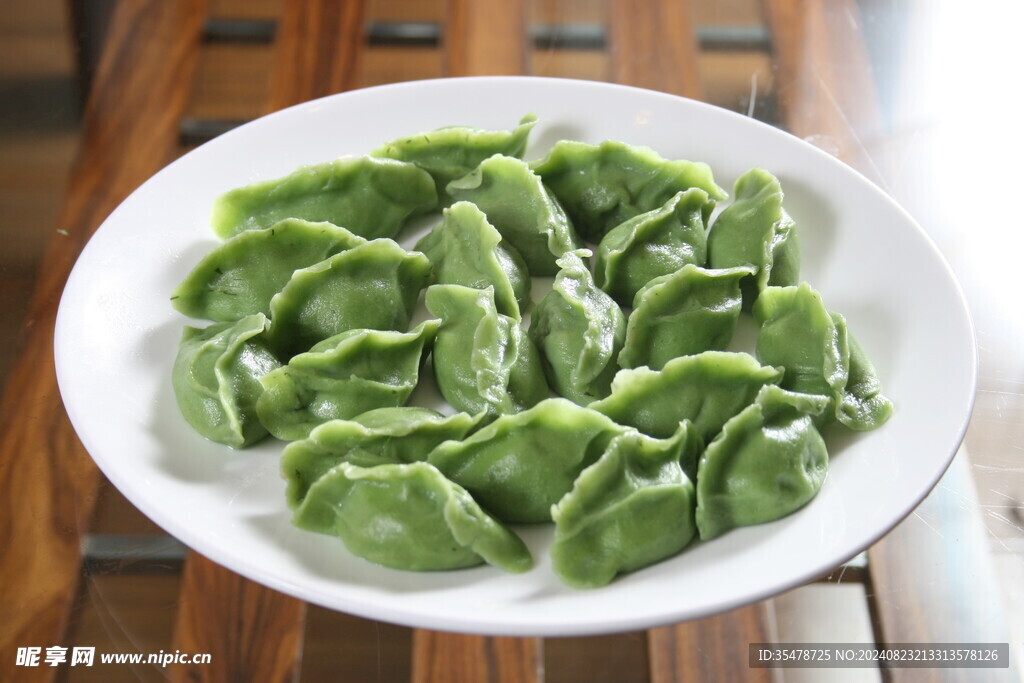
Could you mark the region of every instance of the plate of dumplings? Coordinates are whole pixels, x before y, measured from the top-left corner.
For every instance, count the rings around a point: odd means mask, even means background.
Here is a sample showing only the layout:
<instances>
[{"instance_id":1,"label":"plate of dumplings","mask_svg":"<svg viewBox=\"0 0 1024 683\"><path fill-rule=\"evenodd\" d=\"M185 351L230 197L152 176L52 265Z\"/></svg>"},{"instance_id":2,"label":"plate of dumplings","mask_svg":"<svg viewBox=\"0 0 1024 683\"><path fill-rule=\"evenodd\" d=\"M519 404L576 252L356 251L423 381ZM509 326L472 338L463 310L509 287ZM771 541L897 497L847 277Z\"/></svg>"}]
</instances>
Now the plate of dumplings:
<instances>
[{"instance_id":1,"label":"plate of dumplings","mask_svg":"<svg viewBox=\"0 0 1024 683\"><path fill-rule=\"evenodd\" d=\"M412 627L501 635L583 635L641 629L708 616L777 594L826 573L867 548L913 510L941 477L963 439L976 385L976 346L965 297L930 237L891 198L843 163L799 139L747 117L662 93L593 82L521 77L490 77L412 82L358 90L298 105L246 124L184 155L145 183L112 213L87 244L67 283L57 318L55 353L60 390L75 431L106 476L139 510L191 548L251 580L324 607Z\"/></svg>"}]
</instances>

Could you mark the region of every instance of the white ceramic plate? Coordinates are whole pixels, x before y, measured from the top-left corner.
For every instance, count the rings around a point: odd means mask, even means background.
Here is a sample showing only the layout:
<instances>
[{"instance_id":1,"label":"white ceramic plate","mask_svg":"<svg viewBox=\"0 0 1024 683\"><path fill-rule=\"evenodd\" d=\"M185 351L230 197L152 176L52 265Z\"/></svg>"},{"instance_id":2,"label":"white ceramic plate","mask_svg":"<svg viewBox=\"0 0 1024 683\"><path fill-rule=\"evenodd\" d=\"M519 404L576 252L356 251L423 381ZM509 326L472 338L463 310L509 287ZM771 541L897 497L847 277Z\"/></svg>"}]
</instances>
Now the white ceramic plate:
<instances>
[{"instance_id":1,"label":"white ceramic plate","mask_svg":"<svg viewBox=\"0 0 1024 683\"><path fill-rule=\"evenodd\" d=\"M192 548L247 577L313 603L376 619L435 629L511 635L569 635L637 629L704 616L772 595L822 574L870 545L910 512L937 482L959 445L971 411L976 377L976 350L964 298L947 265L925 233L890 198L848 167L800 140L737 114L665 94L590 82L526 78L484 78L415 82L356 91L303 104L247 124L189 153L150 179L111 215L85 248L67 284L58 316L55 345L59 384L69 415L83 443L109 479L146 515ZM652 147L666 157L707 161L728 190L741 172L758 165L776 173L786 191L786 206L798 223L804 254L803 275L847 321L875 364L897 411L891 421L875 433L831 437L832 469L819 495L806 508L778 522L735 531L594 591L571 590L556 579L547 556L551 527L527 529L523 534L538 561L535 570L514 576L489 567L445 573L410 573L383 569L351 556L338 540L293 528L277 466L282 443L270 440L240 453L202 439L180 418L168 380L184 319L168 303L173 288L215 243L207 222L214 197L236 186L284 175L301 165L366 153L388 139L447 125L511 128L528 111L539 117L526 157L533 160L562 138L596 142L609 138Z\"/></svg>"}]
</instances>

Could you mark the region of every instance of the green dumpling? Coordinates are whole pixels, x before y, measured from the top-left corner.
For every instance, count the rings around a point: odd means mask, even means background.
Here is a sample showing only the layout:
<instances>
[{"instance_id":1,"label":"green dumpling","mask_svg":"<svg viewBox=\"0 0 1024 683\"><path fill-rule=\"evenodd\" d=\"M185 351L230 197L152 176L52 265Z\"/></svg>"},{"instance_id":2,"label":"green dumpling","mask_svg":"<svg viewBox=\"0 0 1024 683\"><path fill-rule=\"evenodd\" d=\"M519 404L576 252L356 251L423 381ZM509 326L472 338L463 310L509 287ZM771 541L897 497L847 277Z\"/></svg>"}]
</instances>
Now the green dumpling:
<instances>
[{"instance_id":1,"label":"green dumpling","mask_svg":"<svg viewBox=\"0 0 1024 683\"><path fill-rule=\"evenodd\" d=\"M563 205L579 234L589 241L598 242L613 228L635 216L661 207L677 193L696 187L704 191L711 200L703 209L705 221L710 215L716 200L725 199L727 195L715 182L710 168L706 163L664 159L650 148L629 145L615 141L605 141L598 145L565 140L558 142L544 159L531 163L532 167Z\"/></svg>"},{"instance_id":2,"label":"green dumpling","mask_svg":"<svg viewBox=\"0 0 1024 683\"><path fill-rule=\"evenodd\" d=\"M783 192L778 180L770 173L757 167L741 175L734 187L735 200L717 218L708 235L708 263L711 268L727 268L752 264L757 270L756 276L743 282L745 307L749 309L761 291L770 286L783 286L796 284L799 280L800 252L795 223L783 207Z\"/></svg>"},{"instance_id":3,"label":"green dumpling","mask_svg":"<svg viewBox=\"0 0 1024 683\"><path fill-rule=\"evenodd\" d=\"M513 573L521 573L532 568L533 559L522 540L479 507L466 491L446 478L428 463L386 464L365 468L343 462L321 476L311 487L295 514L294 523L302 529L338 536L353 554L380 565L404 570L423 571L455 569L473 566L486 562Z\"/></svg>"},{"instance_id":4,"label":"green dumpling","mask_svg":"<svg viewBox=\"0 0 1024 683\"><path fill-rule=\"evenodd\" d=\"M437 195L433 181L429 174L415 165L394 160L363 157L351 159L344 159L303 167L282 178L260 182L232 190L222 195L215 201L211 221L215 234L224 239L245 230L267 228L286 218L300 218L311 221L329 221L367 239L397 236L408 217L435 209L437 205Z\"/></svg>"},{"instance_id":5,"label":"green dumpling","mask_svg":"<svg viewBox=\"0 0 1024 683\"><path fill-rule=\"evenodd\" d=\"M171 298L174 308L186 315L218 321L230 321L256 313L270 314L270 301L288 282L296 270L311 266L333 255L361 244L367 240L327 222L314 223L300 219L289 218L281 221L269 228L248 230L228 239L206 255L174 292Z\"/></svg>"},{"instance_id":6,"label":"green dumpling","mask_svg":"<svg viewBox=\"0 0 1024 683\"><path fill-rule=\"evenodd\" d=\"M814 423L814 417L828 409L831 400L825 396L795 393L770 385L763 389L752 404L726 423L721 433L709 444L700 460L698 469L696 522L702 539L710 539L738 526L758 524L781 518L802 507L817 494L827 474L828 458L825 444Z\"/></svg>"},{"instance_id":7,"label":"green dumpling","mask_svg":"<svg viewBox=\"0 0 1024 683\"><path fill-rule=\"evenodd\" d=\"M427 459L449 478L463 486L489 511L508 523L531 523L551 521L551 507L572 489L573 483L582 471L598 459L612 438L626 429L599 413L579 406L563 398L550 398L523 412L499 416L495 421L461 441L451 441L440 444Z\"/></svg>"},{"instance_id":8,"label":"green dumpling","mask_svg":"<svg viewBox=\"0 0 1024 683\"><path fill-rule=\"evenodd\" d=\"M678 193L662 206L629 219L609 231L600 242L595 257L594 278L597 285L623 306L630 306L638 292L653 279L674 273L687 264L704 266L706 258L706 228L703 211L709 200L704 190L693 188L684 192Z\"/></svg>"},{"instance_id":9,"label":"green dumpling","mask_svg":"<svg viewBox=\"0 0 1024 683\"><path fill-rule=\"evenodd\" d=\"M495 155L483 161L470 173L450 183L446 191L457 201L468 201L478 206L486 215L488 220L520 254L532 276L550 276L558 272L557 258L568 251L580 248L582 244L562 206L525 162L508 156Z\"/></svg>"},{"instance_id":10,"label":"green dumpling","mask_svg":"<svg viewBox=\"0 0 1024 683\"><path fill-rule=\"evenodd\" d=\"M586 250L566 253L557 261L561 268L550 291L539 303L532 316L529 334L539 348L550 384L558 393L582 405L606 396L617 368L615 362L625 338L626 320L619 306L605 293L597 288L583 258L591 254Z\"/></svg>"},{"instance_id":11,"label":"green dumpling","mask_svg":"<svg viewBox=\"0 0 1024 683\"><path fill-rule=\"evenodd\" d=\"M669 361L679 356L696 354L710 350L724 350L732 339L741 309L740 280L754 272L752 266L718 270L701 268L689 263L674 273L654 279L638 292L627 322L625 343L618 357L618 365L624 369L645 366L658 371Z\"/></svg>"},{"instance_id":12,"label":"green dumpling","mask_svg":"<svg viewBox=\"0 0 1024 683\"><path fill-rule=\"evenodd\" d=\"M259 420L276 437L286 440L306 438L315 427L331 420L352 418L373 409L403 405L416 387L425 347L431 344L440 324L438 320L427 320L408 333L376 330L349 330L319 343L308 352L293 357L287 365L265 375L261 380L264 390L256 405Z\"/></svg>"},{"instance_id":13,"label":"green dumpling","mask_svg":"<svg viewBox=\"0 0 1024 683\"><path fill-rule=\"evenodd\" d=\"M784 367L786 371L780 385L793 391L825 395L835 399L834 414L844 425L857 430L872 430L886 421L892 412L891 402L880 394L881 387L872 365L858 345L854 354L844 317L827 310L818 292L804 282L798 286L765 288L754 307L754 315L760 326L756 347L757 356L763 362Z\"/></svg>"},{"instance_id":14,"label":"green dumpling","mask_svg":"<svg viewBox=\"0 0 1024 683\"><path fill-rule=\"evenodd\" d=\"M594 588L608 584L617 574L636 570L674 555L687 545L696 533L694 514L696 502L693 484L679 465L685 451L695 451L700 441L689 423L683 423L671 439L655 440L632 429L614 438L600 459L581 473L573 487L552 510L556 536L551 551L555 571L567 584L579 588Z\"/></svg>"},{"instance_id":15,"label":"green dumpling","mask_svg":"<svg viewBox=\"0 0 1024 683\"><path fill-rule=\"evenodd\" d=\"M431 271L430 262L422 253L405 251L391 239L377 239L354 247L307 268L296 271L282 290L270 302L272 324L268 334L272 345L285 357L309 350L316 343L350 329L406 330L421 289L425 286Z\"/></svg>"},{"instance_id":16,"label":"green dumpling","mask_svg":"<svg viewBox=\"0 0 1024 683\"><path fill-rule=\"evenodd\" d=\"M445 190L448 183L472 171L484 160L496 154L521 158L527 145L530 132L536 123L536 117L531 114L523 117L517 127L510 131L453 126L394 140L383 145L370 154L375 157L384 157L412 163L428 172L435 181L437 194L444 204L450 204L452 200Z\"/></svg>"},{"instance_id":17,"label":"green dumpling","mask_svg":"<svg viewBox=\"0 0 1024 683\"><path fill-rule=\"evenodd\" d=\"M172 372L172 384L179 409L186 420L195 430L208 439L236 448L246 447L267 435L267 431L257 418L256 405L263 390L259 379L281 365L265 343L264 336L269 321L261 312L233 322L216 323L204 329L185 327Z\"/></svg>"},{"instance_id":18,"label":"green dumpling","mask_svg":"<svg viewBox=\"0 0 1024 683\"><path fill-rule=\"evenodd\" d=\"M497 313L492 287L482 290L456 285L432 285L426 291L426 308L443 321L433 349L433 369L439 390L446 400L458 410L472 414L483 412L494 415L519 411L534 405L550 394L535 346L522 330L517 319Z\"/></svg>"},{"instance_id":19,"label":"green dumpling","mask_svg":"<svg viewBox=\"0 0 1024 683\"><path fill-rule=\"evenodd\" d=\"M657 438L667 438L673 434L682 420L691 420L703 440L709 442L729 419L751 403L763 385L778 383L783 373L776 368L763 366L749 354L718 351L708 351L699 354L680 357L667 362L661 371L656 371L643 367L620 371L613 382L611 394L603 400L590 404L591 408L605 414L618 423L635 427L644 433Z\"/></svg>"},{"instance_id":20,"label":"green dumpling","mask_svg":"<svg viewBox=\"0 0 1024 683\"><path fill-rule=\"evenodd\" d=\"M531 280L525 264L519 255L487 221L486 217L474 204L459 201L444 211L444 220L416 244L416 250L425 254L433 266L432 283L461 285L478 289L493 287L495 302L499 313L517 319L521 318L520 311L525 309L529 302Z\"/></svg>"},{"instance_id":21,"label":"green dumpling","mask_svg":"<svg viewBox=\"0 0 1024 683\"><path fill-rule=\"evenodd\" d=\"M284 450L281 462L281 471L287 482L286 499L292 510L304 499L311 485L328 471L342 462L347 462L364 467L390 463L407 463L424 460L437 445L451 439L460 440L480 425L483 415L471 416L461 412L447 417L426 408L404 406L381 408L366 412L349 420L332 420L313 429L307 438L289 444Z\"/></svg>"}]
</instances>

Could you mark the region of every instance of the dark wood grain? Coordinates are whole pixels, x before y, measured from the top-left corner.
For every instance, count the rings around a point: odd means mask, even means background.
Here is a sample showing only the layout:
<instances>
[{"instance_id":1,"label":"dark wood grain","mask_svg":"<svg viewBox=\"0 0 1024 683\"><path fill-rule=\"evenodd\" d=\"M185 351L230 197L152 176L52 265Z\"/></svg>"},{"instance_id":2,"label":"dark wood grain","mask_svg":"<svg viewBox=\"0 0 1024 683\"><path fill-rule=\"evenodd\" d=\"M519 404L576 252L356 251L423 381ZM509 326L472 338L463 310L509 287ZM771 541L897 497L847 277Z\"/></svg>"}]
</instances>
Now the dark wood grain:
<instances>
[{"instance_id":1,"label":"dark wood grain","mask_svg":"<svg viewBox=\"0 0 1024 683\"><path fill-rule=\"evenodd\" d=\"M612 60L611 70L612 80L618 83L657 90L700 100L701 90L698 59L698 43L688 2L663 2L659 0L610 0L610 48Z\"/></svg>"},{"instance_id":2,"label":"dark wood grain","mask_svg":"<svg viewBox=\"0 0 1024 683\"><path fill-rule=\"evenodd\" d=\"M364 26L366 0L286 0L278 27L275 62L270 81L270 91L266 111L271 112L298 103L355 88L359 81L359 70L365 43Z\"/></svg>"},{"instance_id":3,"label":"dark wood grain","mask_svg":"<svg viewBox=\"0 0 1024 683\"><path fill-rule=\"evenodd\" d=\"M771 642L771 624L765 603L759 603L720 615L669 627L653 629L648 632L649 655L652 683L671 683L687 681L719 681L768 683L774 680L773 670L749 668L748 663L748 647L750 643Z\"/></svg>"},{"instance_id":4,"label":"dark wood grain","mask_svg":"<svg viewBox=\"0 0 1024 683\"><path fill-rule=\"evenodd\" d=\"M303 602L251 582L195 553L191 553L185 565L173 644L173 649L188 653L211 653L211 663L169 667L168 671L175 681L287 681L296 679L298 661L301 651L305 606Z\"/></svg>"},{"instance_id":5,"label":"dark wood grain","mask_svg":"<svg viewBox=\"0 0 1024 683\"><path fill-rule=\"evenodd\" d=\"M121 0L117 5L84 115L82 142L59 218L59 229L45 251L29 310L26 339L5 388L0 416L0 596L5 618L0 623L0 647L6 668L17 646L58 644L79 577L79 536L92 516L98 479L96 467L79 443L67 419L57 390L52 353L54 320L63 285L85 241L113 209L138 186L172 158L178 137L177 123L186 103L197 54L205 6L204 0Z\"/></svg>"},{"instance_id":6,"label":"dark wood grain","mask_svg":"<svg viewBox=\"0 0 1024 683\"><path fill-rule=\"evenodd\" d=\"M526 9L524 0L448 0L448 8L443 40L445 54L446 76L519 75L526 71L527 49Z\"/></svg>"},{"instance_id":7,"label":"dark wood grain","mask_svg":"<svg viewBox=\"0 0 1024 683\"><path fill-rule=\"evenodd\" d=\"M413 636L412 683L537 683L543 680L542 663L542 640L533 638L489 637L448 633L420 629L415 631Z\"/></svg>"}]
</instances>

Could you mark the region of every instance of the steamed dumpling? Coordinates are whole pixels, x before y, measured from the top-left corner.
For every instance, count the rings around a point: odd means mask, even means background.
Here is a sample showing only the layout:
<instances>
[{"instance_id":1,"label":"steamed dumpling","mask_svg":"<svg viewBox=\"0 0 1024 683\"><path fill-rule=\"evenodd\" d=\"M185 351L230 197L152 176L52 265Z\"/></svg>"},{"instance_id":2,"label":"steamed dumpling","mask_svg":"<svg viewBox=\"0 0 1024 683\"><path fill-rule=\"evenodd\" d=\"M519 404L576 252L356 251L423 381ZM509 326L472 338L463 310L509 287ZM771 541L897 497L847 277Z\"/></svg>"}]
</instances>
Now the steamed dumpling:
<instances>
[{"instance_id":1,"label":"steamed dumpling","mask_svg":"<svg viewBox=\"0 0 1024 683\"><path fill-rule=\"evenodd\" d=\"M738 526L757 524L778 519L800 508L816 495L826 476L829 463L826 447L813 419L829 407L829 397L791 392L769 385L760 392L754 403L726 423L722 431L709 445L700 459L697 477L697 499L696 522L702 539L707 540Z\"/></svg>"},{"instance_id":2,"label":"steamed dumpling","mask_svg":"<svg viewBox=\"0 0 1024 683\"><path fill-rule=\"evenodd\" d=\"M750 266L718 270L702 268L689 264L674 273L654 279L638 292L627 325L625 344L618 357L618 365L624 369L645 366L658 371L669 361L680 356L697 354L709 350L724 350L732 339L741 309L740 280L754 272Z\"/></svg>"},{"instance_id":3,"label":"steamed dumpling","mask_svg":"<svg viewBox=\"0 0 1024 683\"><path fill-rule=\"evenodd\" d=\"M500 313L518 320L529 302L531 280L525 264L516 250L503 240L501 235L487 220L486 216L474 204L459 201L445 210L443 221L416 244L416 250L425 254L433 266L431 283L461 285L478 289L493 288L495 303Z\"/></svg>"},{"instance_id":4,"label":"steamed dumpling","mask_svg":"<svg viewBox=\"0 0 1024 683\"><path fill-rule=\"evenodd\" d=\"M295 512L294 523L302 529L338 536L353 554L380 565L404 570L427 571L465 568L486 562L513 573L525 572L533 566L532 556L521 539L481 508L463 488L447 479L428 463L387 464L364 468L344 461L320 477L311 487Z\"/></svg>"},{"instance_id":5,"label":"steamed dumpling","mask_svg":"<svg viewBox=\"0 0 1024 683\"><path fill-rule=\"evenodd\" d=\"M426 305L431 314L443 320L433 350L433 368L438 388L446 400L458 410L473 414L484 412L493 415L521 411L548 397L549 391L535 346L523 331L517 319L497 313L493 288L482 290L456 285L432 285L426 292Z\"/></svg>"},{"instance_id":6,"label":"steamed dumpling","mask_svg":"<svg viewBox=\"0 0 1024 683\"><path fill-rule=\"evenodd\" d=\"M704 190L694 188L675 195L661 207L634 217L615 227L601 240L595 256L594 277L597 285L623 306L631 305L636 295L643 287L656 278L674 273L686 265L704 266L706 258L706 228L703 211L709 200Z\"/></svg>"},{"instance_id":7,"label":"steamed dumpling","mask_svg":"<svg viewBox=\"0 0 1024 683\"><path fill-rule=\"evenodd\" d=\"M481 161L497 154L512 157L522 157L528 142L529 134L536 123L536 116L526 114L514 130L489 130L471 127L452 126L394 140L383 145L371 153L373 157L384 157L412 163L428 172L435 181L437 194L445 204L451 203L451 197L444 191L448 183L463 176L476 168Z\"/></svg>"},{"instance_id":8,"label":"steamed dumpling","mask_svg":"<svg viewBox=\"0 0 1024 683\"><path fill-rule=\"evenodd\" d=\"M496 155L483 161L470 173L450 183L446 190L456 201L468 201L478 206L487 216L488 220L521 255L532 276L551 276L559 270L556 260L566 252L580 247L581 243L572 224L561 205L526 162L507 156Z\"/></svg>"},{"instance_id":9,"label":"steamed dumpling","mask_svg":"<svg viewBox=\"0 0 1024 683\"><path fill-rule=\"evenodd\" d=\"M431 271L429 260L422 253L406 251L390 239L377 239L354 247L307 268L296 271L281 292L274 296L270 303L272 324L269 333L271 343L286 357L308 350L318 342L350 329L406 330L421 289L425 286Z\"/></svg>"},{"instance_id":10,"label":"steamed dumpling","mask_svg":"<svg viewBox=\"0 0 1024 683\"><path fill-rule=\"evenodd\" d=\"M686 546L696 534L694 512L696 504L694 486L679 464L686 451L695 451L700 441L688 423L683 423L673 436L665 440L652 439L632 429L614 438L600 458L581 473L573 487L551 511L555 526L555 539L551 551L554 569L563 581L576 588L593 588L606 585L618 574L633 571L670 557Z\"/></svg>"},{"instance_id":11,"label":"steamed dumpling","mask_svg":"<svg viewBox=\"0 0 1024 683\"><path fill-rule=\"evenodd\" d=\"M649 148L632 146L616 141L605 141L598 145L564 140L558 142L545 158L531 165L564 206L579 234L589 241L598 242L614 227L635 216L661 207L677 193L695 187L704 191L711 201L704 208L704 219L710 216L714 201L723 199L728 195L715 183L710 167L705 163L665 159Z\"/></svg>"},{"instance_id":12,"label":"steamed dumpling","mask_svg":"<svg viewBox=\"0 0 1024 683\"><path fill-rule=\"evenodd\" d=\"M256 406L261 423L275 436L285 440L304 439L316 426L335 419L348 419L377 408L401 406L407 401L417 384L424 351L432 342L440 324L438 320L427 320L409 333L377 330L349 330L319 343L308 352L293 357L288 364L262 377L263 392Z\"/></svg>"},{"instance_id":13,"label":"steamed dumpling","mask_svg":"<svg viewBox=\"0 0 1024 683\"><path fill-rule=\"evenodd\" d=\"M734 188L735 201L718 216L708 236L708 262L711 268L727 268L752 264L758 271L754 277L744 281L744 306L749 309L760 293L768 286L783 286L796 284L799 280L800 252L795 223L783 207L783 192L778 180L764 169L755 168L742 175L737 181Z\"/></svg>"},{"instance_id":14,"label":"steamed dumpling","mask_svg":"<svg viewBox=\"0 0 1024 683\"><path fill-rule=\"evenodd\" d=\"M561 268L551 290L539 303L532 316L529 334L541 352L549 382L558 393L582 405L607 395L616 369L615 360L624 342L626 327L625 317L618 305L604 292L597 288L583 258L591 254L586 250L565 253L557 262Z\"/></svg>"},{"instance_id":15,"label":"steamed dumpling","mask_svg":"<svg viewBox=\"0 0 1024 683\"><path fill-rule=\"evenodd\" d=\"M427 172L412 164L394 160L363 157L352 159L342 159L300 168L285 177L256 183L229 191L215 200L211 221L215 234L224 239L246 230L267 228L286 218L299 218L311 221L327 221L343 227L364 238L396 237L409 217L437 208L437 195L433 180Z\"/></svg>"},{"instance_id":16,"label":"steamed dumpling","mask_svg":"<svg viewBox=\"0 0 1024 683\"><path fill-rule=\"evenodd\" d=\"M256 313L270 314L270 301L288 282L296 270L311 266L333 255L361 244L367 240L327 222L314 223L300 219L288 218L265 229L247 230L230 238L208 253L176 289L171 297L173 306L185 315L219 321L231 321Z\"/></svg>"},{"instance_id":17,"label":"steamed dumpling","mask_svg":"<svg viewBox=\"0 0 1024 683\"><path fill-rule=\"evenodd\" d=\"M268 326L267 318L260 312L233 322L216 323L204 329L185 327L172 373L172 384L179 409L191 426L206 438L236 448L246 447L267 435L267 431L257 418L256 405L263 389L259 379L281 365L265 342L264 335Z\"/></svg>"}]
</instances>

